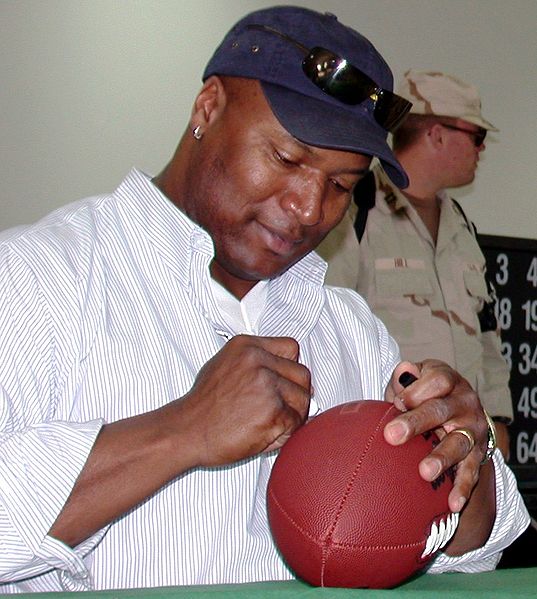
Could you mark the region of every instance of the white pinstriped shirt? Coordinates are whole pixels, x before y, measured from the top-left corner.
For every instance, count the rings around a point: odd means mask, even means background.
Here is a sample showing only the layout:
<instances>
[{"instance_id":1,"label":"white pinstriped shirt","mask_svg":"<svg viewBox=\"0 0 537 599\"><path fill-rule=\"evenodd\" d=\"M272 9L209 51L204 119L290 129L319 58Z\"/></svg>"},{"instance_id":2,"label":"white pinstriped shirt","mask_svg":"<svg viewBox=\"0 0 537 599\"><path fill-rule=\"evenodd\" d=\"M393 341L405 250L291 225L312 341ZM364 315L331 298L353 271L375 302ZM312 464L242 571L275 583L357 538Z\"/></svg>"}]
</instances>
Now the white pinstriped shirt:
<instances>
[{"instance_id":1,"label":"white pinstriped shirt","mask_svg":"<svg viewBox=\"0 0 537 599\"><path fill-rule=\"evenodd\" d=\"M208 268L214 252L210 237L167 200L142 172L134 170L113 194L84 200L61 209L34 225L0 234L0 583L0 592L74 590L242 582L293 578L273 547L265 511L265 490L274 456L264 455L218 469L195 469L177 478L119 520L73 550L47 535L85 462L102 424L154 409L187 393L201 367L241 327L260 335L295 337L300 345L300 360L311 369L315 403L322 411L337 403L363 398L381 399L399 355L396 344L357 293L322 287L325 264L313 253L240 304L221 310L221 291L212 286ZM458 570L475 571L494 568L500 550L512 541L529 521L512 474L497 456L497 521L486 547L456 559L439 556L430 571Z\"/></svg>"}]
</instances>

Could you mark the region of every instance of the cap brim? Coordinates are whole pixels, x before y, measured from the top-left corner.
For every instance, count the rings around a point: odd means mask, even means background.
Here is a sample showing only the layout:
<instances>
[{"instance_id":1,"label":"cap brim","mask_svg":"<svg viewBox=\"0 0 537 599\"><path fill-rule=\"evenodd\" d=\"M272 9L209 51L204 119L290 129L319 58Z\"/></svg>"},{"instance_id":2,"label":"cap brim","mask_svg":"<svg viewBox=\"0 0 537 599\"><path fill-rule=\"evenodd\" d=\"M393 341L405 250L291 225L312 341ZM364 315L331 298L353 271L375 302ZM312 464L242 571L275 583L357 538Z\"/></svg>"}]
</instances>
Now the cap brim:
<instances>
[{"instance_id":1,"label":"cap brim","mask_svg":"<svg viewBox=\"0 0 537 599\"><path fill-rule=\"evenodd\" d=\"M459 119L475 125L489 131L500 131L494 125L479 115L470 115L453 111L440 111L437 113L432 113L427 107L424 102L414 102L409 114L424 116L430 116L438 118L446 117L449 118Z\"/></svg>"},{"instance_id":2,"label":"cap brim","mask_svg":"<svg viewBox=\"0 0 537 599\"><path fill-rule=\"evenodd\" d=\"M356 113L355 106L352 115L343 107L303 95L280 86L260 81L261 85L267 100L274 114L283 127L296 138L309 145L358 153L378 158L387 174L397 187L404 188L408 186L408 176L394 155L386 140L386 131L379 125L372 122L371 116L364 111L363 117Z\"/></svg>"},{"instance_id":3,"label":"cap brim","mask_svg":"<svg viewBox=\"0 0 537 599\"><path fill-rule=\"evenodd\" d=\"M484 129L490 131L498 132L499 131L496 127L486 120L481 117L477 116L461 116L460 119L475 125Z\"/></svg>"}]
</instances>

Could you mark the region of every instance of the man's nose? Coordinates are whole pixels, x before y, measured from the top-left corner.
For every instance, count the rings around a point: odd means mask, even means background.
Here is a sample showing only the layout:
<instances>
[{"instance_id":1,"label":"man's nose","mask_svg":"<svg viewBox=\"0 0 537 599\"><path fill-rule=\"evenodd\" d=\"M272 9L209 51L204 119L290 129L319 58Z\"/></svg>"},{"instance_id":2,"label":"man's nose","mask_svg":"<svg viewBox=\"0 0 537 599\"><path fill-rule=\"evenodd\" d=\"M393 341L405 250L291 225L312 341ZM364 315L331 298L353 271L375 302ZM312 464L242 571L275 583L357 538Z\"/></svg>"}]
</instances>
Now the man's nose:
<instances>
[{"instance_id":1,"label":"man's nose","mask_svg":"<svg viewBox=\"0 0 537 599\"><path fill-rule=\"evenodd\" d=\"M322 207L325 190L325 186L317 181L312 180L297 186L286 193L284 201L284 208L292 212L299 223L305 226L314 226L321 222L323 215Z\"/></svg>"}]
</instances>

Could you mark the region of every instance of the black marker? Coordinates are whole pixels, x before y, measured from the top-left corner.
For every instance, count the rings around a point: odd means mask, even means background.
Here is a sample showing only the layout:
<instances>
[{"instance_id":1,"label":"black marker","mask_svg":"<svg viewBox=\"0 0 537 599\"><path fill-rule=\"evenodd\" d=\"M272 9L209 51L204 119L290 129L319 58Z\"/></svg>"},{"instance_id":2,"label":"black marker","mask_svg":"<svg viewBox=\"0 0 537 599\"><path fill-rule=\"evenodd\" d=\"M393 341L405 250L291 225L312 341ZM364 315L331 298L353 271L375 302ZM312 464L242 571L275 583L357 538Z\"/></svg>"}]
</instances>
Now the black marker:
<instances>
[{"instance_id":1,"label":"black marker","mask_svg":"<svg viewBox=\"0 0 537 599\"><path fill-rule=\"evenodd\" d=\"M412 384L413 382L417 380L417 377L409 372L403 372L398 379L400 384L405 388Z\"/></svg>"}]
</instances>

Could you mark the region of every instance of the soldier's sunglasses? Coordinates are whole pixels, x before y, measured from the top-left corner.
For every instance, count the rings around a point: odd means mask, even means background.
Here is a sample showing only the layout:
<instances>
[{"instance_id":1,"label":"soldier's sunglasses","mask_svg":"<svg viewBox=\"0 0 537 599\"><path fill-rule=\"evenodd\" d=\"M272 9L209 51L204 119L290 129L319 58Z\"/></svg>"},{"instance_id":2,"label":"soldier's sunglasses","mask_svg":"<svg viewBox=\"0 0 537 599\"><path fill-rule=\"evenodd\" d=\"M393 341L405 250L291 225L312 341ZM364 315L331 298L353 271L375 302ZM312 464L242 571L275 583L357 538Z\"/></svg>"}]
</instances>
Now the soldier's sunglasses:
<instances>
[{"instance_id":1,"label":"soldier's sunglasses","mask_svg":"<svg viewBox=\"0 0 537 599\"><path fill-rule=\"evenodd\" d=\"M471 130L444 123L439 123L444 127L453 130L464 132L468 134L473 137L473 142L474 140L475 147L479 147L483 144L487 134L487 129L480 128L477 130Z\"/></svg>"},{"instance_id":2,"label":"soldier's sunglasses","mask_svg":"<svg viewBox=\"0 0 537 599\"><path fill-rule=\"evenodd\" d=\"M412 106L410 102L394 93L379 86L367 75L341 57L327 49L317 46L310 49L282 32L265 25L251 24L247 28L259 30L274 34L290 42L300 49L306 56L302 63L303 72L321 90L344 103L350 105L357 105L369 98L374 102L373 114L376 121L387 131L394 131L402 121Z\"/></svg>"}]
</instances>

